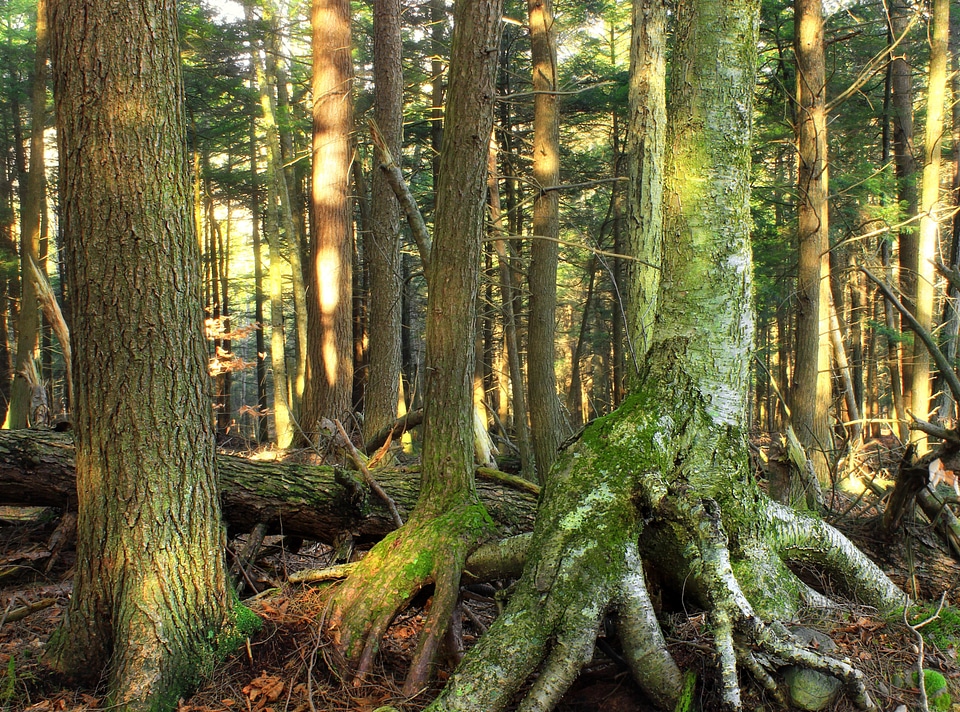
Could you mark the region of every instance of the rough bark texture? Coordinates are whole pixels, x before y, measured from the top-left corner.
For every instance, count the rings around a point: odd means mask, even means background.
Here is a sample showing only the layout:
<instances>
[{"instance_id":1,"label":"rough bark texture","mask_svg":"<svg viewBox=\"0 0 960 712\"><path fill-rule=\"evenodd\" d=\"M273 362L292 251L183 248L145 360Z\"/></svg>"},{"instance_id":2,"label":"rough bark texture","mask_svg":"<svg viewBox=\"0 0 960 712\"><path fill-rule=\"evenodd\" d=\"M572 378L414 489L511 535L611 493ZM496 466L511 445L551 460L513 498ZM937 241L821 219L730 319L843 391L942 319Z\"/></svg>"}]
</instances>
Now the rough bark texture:
<instances>
[{"instance_id":1,"label":"rough bark texture","mask_svg":"<svg viewBox=\"0 0 960 712\"><path fill-rule=\"evenodd\" d=\"M421 489L417 504L406 524L372 550L355 573L338 589L331 610L331 629L338 649L355 667L357 680L369 673L381 637L395 615L423 585L434 583L435 593L403 691L410 696L421 690L456 603L461 572L467 556L489 532L493 524L477 498L473 472L473 418L472 407L473 349L463 347L473 339L484 215L488 144L493 121L495 63L497 56L501 7L499 0L462 0L455 5L451 59L433 245L428 276L429 295L427 308L426 361Z\"/></svg>"},{"instance_id":2,"label":"rough bark texture","mask_svg":"<svg viewBox=\"0 0 960 712\"><path fill-rule=\"evenodd\" d=\"M123 710L171 709L204 665L212 664L216 640L231 616L222 551L224 541L214 465L214 444L201 309L199 252L191 213L175 2L119 2L64 1L55 4L51 18L63 213L63 234L75 340L78 544L74 592L63 623L48 645L47 660L58 670L95 681L107 675L109 704Z\"/></svg>"},{"instance_id":3,"label":"rough bark texture","mask_svg":"<svg viewBox=\"0 0 960 712\"><path fill-rule=\"evenodd\" d=\"M397 416L401 365L400 331L401 319L400 208L384 173L375 168L372 179L371 232L364 235L364 253L369 272L369 356L364 402L364 435L368 438L394 421ZM396 159L401 157L403 106L403 81L401 57L400 4L398 0L377 0L374 5L374 111L375 119L387 148Z\"/></svg>"},{"instance_id":4,"label":"rough bark texture","mask_svg":"<svg viewBox=\"0 0 960 712\"><path fill-rule=\"evenodd\" d=\"M320 467L278 462L257 462L235 456L217 455L217 466L223 518L231 535L249 532L257 524L265 524L268 534L284 534L331 543L347 530L361 541L378 540L394 529L394 525L385 504L367 489L357 473L326 466ZM47 431L12 432L0 430L0 504L27 506L50 506L66 510L76 508L77 496L73 440L71 436ZM510 487L497 480L481 477L477 483L478 496L502 534L511 534L532 529L537 496ZM419 490L419 470L379 470L374 471L374 477L395 502L405 520L415 506Z\"/></svg>"},{"instance_id":5,"label":"rough bark texture","mask_svg":"<svg viewBox=\"0 0 960 712\"><path fill-rule=\"evenodd\" d=\"M638 366L648 351L652 338L660 278L659 268L663 246L663 163L667 126L665 91L666 63L666 4L661 0L635 2L631 56L630 93L631 130L628 135L627 153L632 191L628 205L628 224L625 252L632 257L622 268L624 279L620 288L626 301L625 311L632 323L628 323L628 383L634 384Z\"/></svg>"},{"instance_id":6,"label":"rough bark texture","mask_svg":"<svg viewBox=\"0 0 960 712\"><path fill-rule=\"evenodd\" d=\"M797 119L799 256L798 267L798 310L795 377L791 390L793 423L798 436L813 463L819 479L824 482L829 480L829 459L832 447L829 425L830 384L829 357L829 254L827 180L827 125L822 0L796 0L795 5L795 49L797 60L798 115Z\"/></svg>"},{"instance_id":7,"label":"rough bark texture","mask_svg":"<svg viewBox=\"0 0 960 712\"><path fill-rule=\"evenodd\" d=\"M353 128L352 75L350 9L348 0L313 0L311 18L313 37L313 155L311 256L309 271L308 376L301 417L301 427L308 437L314 437L321 418L345 420L352 411L353 364L352 317L351 299L353 246L349 176L352 157L350 134Z\"/></svg>"},{"instance_id":8,"label":"rough bark texture","mask_svg":"<svg viewBox=\"0 0 960 712\"><path fill-rule=\"evenodd\" d=\"M531 429L538 479L544 482L556 457L561 437L561 416L557 393L555 369L555 336L559 219L559 195L557 190L546 190L559 184L560 166L556 44L553 13L551 0L529 0L528 5L533 71L532 85L534 93L533 179L536 190L533 205L533 235L529 272L530 306L528 325L528 370Z\"/></svg>"},{"instance_id":9,"label":"rough bark texture","mask_svg":"<svg viewBox=\"0 0 960 712\"><path fill-rule=\"evenodd\" d=\"M870 705L860 676L849 665L805 649L779 628L767 625L756 613L779 614L823 598L807 589L784 567L784 561L809 557L847 577L853 587L884 608L901 601L895 586L835 531L819 521L768 502L756 487L747 467L746 427L747 355L752 347L753 321L750 309L749 155L759 2L703 0L678 6L670 160L666 172L666 236L672 248L663 254L663 283L672 287L660 294L657 325L648 359L633 393L614 414L593 422L578 443L558 461L544 490L524 572L507 609L464 660L430 710L504 710L530 675L537 675L517 708L527 712L551 710L592 653L600 617L615 610L634 674L648 695L665 709L673 708L680 695L680 673L667 651L645 589L640 559L643 555L710 610L726 709L741 708L736 662L743 659L750 670L763 671L755 650L841 676L859 703Z\"/></svg>"}]
</instances>

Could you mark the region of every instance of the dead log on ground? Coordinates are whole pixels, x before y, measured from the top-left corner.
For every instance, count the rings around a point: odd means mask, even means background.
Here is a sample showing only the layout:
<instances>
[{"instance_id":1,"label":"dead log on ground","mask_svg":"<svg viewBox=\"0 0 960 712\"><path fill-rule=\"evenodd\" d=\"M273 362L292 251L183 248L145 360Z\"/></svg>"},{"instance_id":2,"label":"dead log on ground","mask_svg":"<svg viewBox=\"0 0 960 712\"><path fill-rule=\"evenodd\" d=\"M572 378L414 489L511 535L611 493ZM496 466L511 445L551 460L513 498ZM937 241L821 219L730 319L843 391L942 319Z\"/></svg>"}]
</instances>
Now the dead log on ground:
<instances>
[{"instance_id":1,"label":"dead log on ground","mask_svg":"<svg viewBox=\"0 0 960 712\"><path fill-rule=\"evenodd\" d=\"M224 517L231 534L249 532L259 523L266 525L269 533L279 533L332 543L343 532L351 532L358 541L379 539L394 528L393 520L381 500L368 490L357 473L328 466L313 466L280 462L256 462L235 456L217 455ZM76 508L73 435L48 431L0 431L0 504L24 506L50 506L65 509ZM531 530L537 501L532 494L515 490L501 483L478 478L477 487L482 501L504 536ZM419 473L414 469L398 470L379 469L376 474L379 483L390 494L405 519L416 503L419 488Z\"/></svg>"}]
</instances>

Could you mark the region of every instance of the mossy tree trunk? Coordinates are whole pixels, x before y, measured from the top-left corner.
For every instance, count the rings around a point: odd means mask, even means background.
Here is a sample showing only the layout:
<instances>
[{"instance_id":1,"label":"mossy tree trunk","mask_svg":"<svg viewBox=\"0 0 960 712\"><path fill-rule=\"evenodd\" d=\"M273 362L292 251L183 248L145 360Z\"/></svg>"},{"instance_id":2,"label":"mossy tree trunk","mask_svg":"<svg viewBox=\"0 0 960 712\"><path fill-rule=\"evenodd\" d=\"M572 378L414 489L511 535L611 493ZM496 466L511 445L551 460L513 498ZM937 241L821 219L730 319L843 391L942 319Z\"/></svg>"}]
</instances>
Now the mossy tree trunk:
<instances>
[{"instance_id":1,"label":"mossy tree trunk","mask_svg":"<svg viewBox=\"0 0 960 712\"><path fill-rule=\"evenodd\" d=\"M62 626L49 642L47 661L67 674L92 680L108 679L108 705L122 710L173 710L181 693L213 659L217 639L231 615L222 552L224 542L214 466L214 446L200 297L200 261L190 204L175 3L171 0L116 2L68 0L55 3L51 20L63 208L63 233L75 339L78 542L74 592Z\"/></svg>"},{"instance_id":2,"label":"mossy tree trunk","mask_svg":"<svg viewBox=\"0 0 960 712\"><path fill-rule=\"evenodd\" d=\"M771 674L756 651L841 676L858 704L871 706L859 674L846 663L805 649L766 617L785 615L806 603L827 601L795 578L784 562L802 560L840 573L859 596L885 609L898 605L902 596L883 574L829 525L768 501L754 484L747 466L746 425L748 368L754 328L750 304L751 261L749 242L749 153L759 5L755 0L695 0L678 5L668 157L665 172L665 242L657 314L649 351L632 394L615 413L592 423L576 446L561 457L546 483L525 570L507 609L466 658L429 710L495 711L505 709L530 675L535 677L517 710L550 711L591 656L601 617L614 612L625 655L641 687L664 709L673 709L681 695L681 674L668 652L646 590L641 559L646 558L671 581L697 597L712 618L724 708L740 709L738 660L774 689ZM633 27L648 21L653 3L636 2ZM643 323L635 314L627 323Z\"/></svg>"},{"instance_id":3,"label":"mossy tree trunk","mask_svg":"<svg viewBox=\"0 0 960 712\"><path fill-rule=\"evenodd\" d=\"M381 637L397 612L425 585L435 584L434 597L404 689L409 696L421 691L457 600L461 571L467 556L492 529L492 522L477 496L473 472L473 400L474 350L468 347L473 341L485 207L488 144L493 122L494 80L502 5L498 0L457 0L454 10L454 25L433 242L427 270L429 292L427 310L425 411L424 418L420 499L406 524L371 550L359 568L335 594L330 626L339 650L354 664L358 679L369 673Z\"/></svg>"}]
</instances>

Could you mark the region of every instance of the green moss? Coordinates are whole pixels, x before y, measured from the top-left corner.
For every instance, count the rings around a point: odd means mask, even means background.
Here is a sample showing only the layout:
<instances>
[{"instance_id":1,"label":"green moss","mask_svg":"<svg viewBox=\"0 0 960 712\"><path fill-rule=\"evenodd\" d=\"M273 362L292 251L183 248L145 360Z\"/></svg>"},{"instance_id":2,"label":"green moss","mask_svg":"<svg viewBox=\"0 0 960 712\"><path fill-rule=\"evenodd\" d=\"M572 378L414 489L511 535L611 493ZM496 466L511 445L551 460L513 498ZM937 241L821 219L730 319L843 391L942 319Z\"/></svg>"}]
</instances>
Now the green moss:
<instances>
[{"instance_id":1,"label":"green moss","mask_svg":"<svg viewBox=\"0 0 960 712\"><path fill-rule=\"evenodd\" d=\"M928 705L930 709L940 712L949 712L952 705L952 699L947 688L947 682L943 675L935 670L924 669L924 688L928 697ZM918 675L914 670L912 678L915 685L918 684Z\"/></svg>"},{"instance_id":2,"label":"green moss","mask_svg":"<svg viewBox=\"0 0 960 712\"><path fill-rule=\"evenodd\" d=\"M249 608L239 602L235 601L231 619L215 638L214 652L215 662L220 662L242 645L247 639L257 633L262 628L262 619Z\"/></svg>"},{"instance_id":3,"label":"green moss","mask_svg":"<svg viewBox=\"0 0 960 712\"><path fill-rule=\"evenodd\" d=\"M920 632L927 643L934 645L941 650L947 650L951 645L960 649L960 610L951 606L944 606L937 618L931 621L921 628ZM919 604L909 610L909 619L911 623L916 624L929 618L937 613L938 603L933 602ZM903 609L899 608L891 613L888 619L892 622L903 620Z\"/></svg>"},{"instance_id":4,"label":"green moss","mask_svg":"<svg viewBox=\"0 0 960 712\"><path fill-rule=\"evenodd\" d=\"M673 712L689 712L694 709L694 695L696 687L697 677L695 671L688 671L684 673L683 682L683 688L679 699Z\"/></svg>"}]
</instances>

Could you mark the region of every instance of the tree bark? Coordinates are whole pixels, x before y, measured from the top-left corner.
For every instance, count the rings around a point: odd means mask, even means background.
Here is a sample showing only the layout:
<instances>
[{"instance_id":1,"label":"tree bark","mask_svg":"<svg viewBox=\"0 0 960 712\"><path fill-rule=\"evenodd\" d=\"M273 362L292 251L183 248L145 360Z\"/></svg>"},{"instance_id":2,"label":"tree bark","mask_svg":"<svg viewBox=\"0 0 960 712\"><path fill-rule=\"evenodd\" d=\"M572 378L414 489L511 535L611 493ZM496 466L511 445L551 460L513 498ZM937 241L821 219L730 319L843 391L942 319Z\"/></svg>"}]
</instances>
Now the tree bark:
<instances>
[{"instance_id":1,"label":"tree bark","mask_svg":"<svg viewBox=\"0 0 960 712\"><path fill-rule=\"evenodd\" d=\"M257 524L266 525L268 534L281 534L330 543L349 530L359 541L377 541L395 528L385 504L369 492L356 473L328 466L312 466L280 462L253 461L240 457L220 454L216 459L223 517L231 536L251 531ZM50 431L31 431L27 433L0 431L0 503L16 506L48 506L68 510L76 508L77 496L73 440L71 436ZM480 477L477 483L478 494L502 534L513 534L532 529L536 506L536 496L511 488L496 480ZM406 518L415 506L419 490L419 469L377 469L373 475L395 502L402 517Z\"/></svg>"},{"instance_id":2,"label":"tree bark","mask_svg":"<svg viewBox=\"0 0 960 712\"><path fill-rule=\"evenodd\" d=\"M372 179L371 231L365 238L364 254L369 271L369 357L364 403L364 436L368 438L396 419L401 365L400 331L401 321L400 212L398 203L382 171L375 169ZM398 0L377 0L374 5L374 113L376 122L387 147L396 160L400 160L403 134L403 78L401 56L400 4Z\"/></svg>"},{"instance_id":3,"label":"tree bark","mask_svg":"<svg viewBox=\"0 0 960 712\"><path fill-rule=\"evenodd\" d=\"M915 315L921 327L931 333L934 323L936 263L939 259L938 243L939 225L937 210L939 202L941 153L946 86L950 6L949 0L934 0L933 7L924 151L924 159L921 188ZM911 388L911 401L915 416L928 421L931 408L931 357L925 346L917 338L914 342L914 365ZM912 430L911 440L916 444L919 456L925 454L929 448L927 436L918 430Z\"/></svg>"},{"instance_id":4,"label":"tree bark","mask_svg":"<svg viewBox=\"0 0 960 712\"><path fill-rule=\"evenodd\" d=\"M199 250L191 211L176 4L171 0L120 2L57 1L50 16L62 192L63 235L72 318L76 383L75 431L77 440L78 553L73 595L62 624L49 641L46 658L57 670L93 681L108 679L107 705L122 710L169 710L212 661L232 616L222 552L224 542L214 464L214 437L203 332Z\"/></svg>"},{"instance_id":5,"label":"tree bark","mask_svg":"<svg viewBox=\"0 0 960 712\"><path fill-rule=\"evenodd\" d=\"M833 449L828 417L830 399L829 322L829 250L827 186L827 125L822 0L795 0L795 49L797 61L798 141L798 217L799 223L798 314L794 384L791 389L793 425L821 482L829 482L829 459Z\"/></svg>"},{"instance_id":6,"label":"tree bark","mask_svg":"<svg viewBox=\"0 0 960 712\"><path fill-rule=\"evenodd\" d=\"M892 94L893 143L899 202L903 207L903 215L908 218L916 217L919 205L916 181L917 163L915 155L914 136L912 70L904 49L894 55L890 67L890 75ZM917 225L912 223L901 227L899 234L899 280L901 292L908 304L914 304L916 299L919 239ZM890 24L893 41L902 36L908 29L915 5L909 0L894 0L890 7ZM903 348L900 363L903 411L912 411L913 355Z\"/></svg>"},{"instance_id":7,"label":"tree bark","mask_svg":"<svg viewBox=\"0 0 960 712\"><path fill-rule=\"evenodd\" d=\"M538 478L541 483L545 482L554 461L561 438L561 418L555 374L555 335L559 221L559 192L547 189L557 186L560 180L559 119L558 109L556 44L552 0L528 0L528 11L531 40L532 84L534 95L533 180L536 191L533 203L533 236L529 271L530 303L528 330L528 380L532 439Z\"/></svg>"},{"instance_id":8,"label":"tree bark","mask_svg":"<svg viewBox=\"0 0 960 712\"><path fill-rule=\"evenodd\" d=\"M311 252L309 274L311 297L308 303L307 384L301 416L301 427L309 439L315 437L321 418L345 420L352 411L353 372L352 303L351 299L353 244L349 170L352 159L351 133L353 129L352 79L353 75L349 1L345 0L313 0L311 15L313 63L312 85L313 103L313 174L311 200Z\"/></svg>"}]
</instances>

